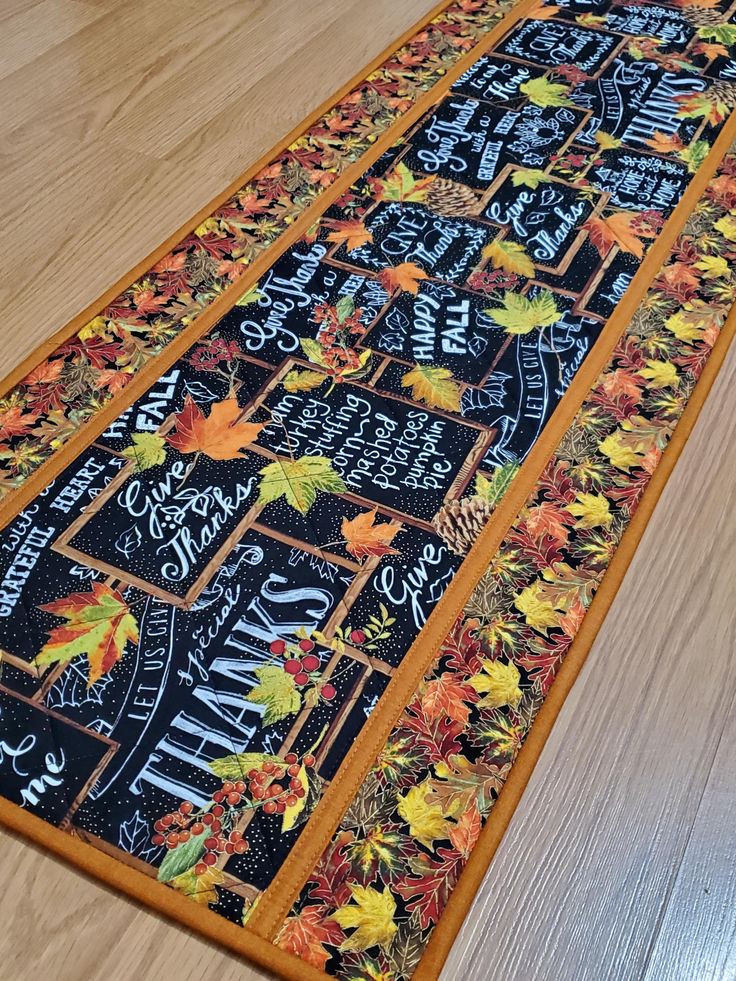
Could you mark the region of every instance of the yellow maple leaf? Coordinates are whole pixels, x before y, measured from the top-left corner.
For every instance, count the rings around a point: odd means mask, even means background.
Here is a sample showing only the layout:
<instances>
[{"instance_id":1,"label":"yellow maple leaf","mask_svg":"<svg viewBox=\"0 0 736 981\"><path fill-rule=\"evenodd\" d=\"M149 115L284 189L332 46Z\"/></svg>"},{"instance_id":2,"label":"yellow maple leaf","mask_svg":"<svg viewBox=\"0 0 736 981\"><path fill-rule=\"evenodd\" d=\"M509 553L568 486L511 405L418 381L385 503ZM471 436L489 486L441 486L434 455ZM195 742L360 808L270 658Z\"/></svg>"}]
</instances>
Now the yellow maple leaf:
<instances>
[{"instance_id":1,"label":"yellow maple leaf","mask_svg":"<svg viewBox=\"0 0 736 981\"><path fill-rule=\"evenodd\" d=\"M480 694L485 695L477 704L477 708L486 708L493 709L508 705L516 708L522 697L522 692L519 686L520 672L513 662L504 663L499 660L493 660L483 659L482 664L483 671L472 676L469 680L469 684Z\"/></svg>"},{"instance_id":2,"label":"yellow maple leaf","mask_svg":"<svg viewBox=\"0 0 736 981\"><path fill-rule=\"evenodd\" d=\"M640 462L641 456L630 447L624 444L622 434L618 432L610 435L604 440L598 444L598 450L609 459L612 465L618 469L627 470Z\"/></svg>"},{"instance_id":3,"label":"yellow maple leaf","mask_svg":"<svg viewBox=\"0 0 736 981\"><path fill-rule=\"evenodd\" d=\"M331 917L344 929L355 928L355 932L340 945L340 951L351 950L362 951L374 946L387 947L397 932L397 927L394 918L396 911L396 903L388 887L381 892L369 886L365 887L351 884L350 888L354 905L347 904L338 909Z\"/></svg>"},{"instance_id":4,"label":"yellow maple leaf","mask_svg":"<svg viewBox=\"0 0 736 981\"><path fill-rule=\"evenodd\" d=\"M730 269L728 261L722 256L706 256L695 263L695 267L703 272L703 279L710 279L728 277L730 273Z\"/></svg>"},{"instance_id":5,"label":"yellow maple leaf","mask_svg":"<svg viewBox=\"0 0 736 981\"><path fill-rule=\"evenodd\" d=\"M523 614L528 625L540 631L544 632L551 627L559 626L559 618L551 603L540 599L538 594L539 584L535 583L527 587L515 597L514 604L517 610Z\"/></svg>"},{"instance_id":6,"label":"yellow maple leaf","mask_svg":"<svg viewBox=\"0 0 736 981\"><path fill-rule=\"evenodd\" d=\"M708 326L708 322L702 318L699 314L681 309L666 319L664 323L665 328L671 332L679 341L686 342L700 339L704 329Z\"/></svg>"},{"instance_id":7,"label":"yellow maple leaf","mask_svg":"<svg viewBox=\"0 0 736 981\"><path fill-rule=\"evenodd\" d=\"M483 256L489 259L495 269L503 269L506 273L519 275L529 278L534 277L534 265L523 245L505 240L496 240L483 249Z\"/></svg>"},{"instance_id":8,"label":"yellow maple leaf","mask_svg":"<svg viewBox=\"0 0 736 981\"><path fill-rule=\"evenodd\" d=\"M664 388L669 387L676 388L679 384L679 378L676 367L672 362L650 360L646 362L646 367L638 371L638 374L647 379L647 388Z\"/></svg>"},{"instance_id":9,"label":"yellow maple leaf","mask_svg":"<svg viewBox=\"0 0 736 981\"><path fill-rule=\"evenodd\" d=\"M608 133L601 130L598 130L595 135L595 139L602 151L603 150L614 149L619 147L623 144L621 140Z\"/></svg>"},{"instance_id":10,"label":"yellow maple leaf","mask_svg":"<svg viewBox=\"0 0 736 981\"><path fill-rule=\"evenodd\" d=\"M717 221L714 226L716 230L720 232L724 237L730 241L736 241L736 215L730 213Z\"/></svg>"},{"instance_id":11,"label":"yellow maple leaf","mask_svg":"<svg viewBox=\"0 0 736 981\"><path fill-rule=\"evenodd\" d=\"M418 365L402 377L401 384L403 388L411 388L413 398L423 402L429 406L456 412L460 410L460 389L450 370L446 368L428 365Z\"/></svg>"},{"instance_id":12,"label":"yellow maple leaf","mask_svg":"<svg viewBox=\"0 0 736 981\"><path fill-rule=\"evenodd\" d=\"M612 518L609 502L603 495L583 492L576 494L576 503L567 505L567 510L579 519L574 527L583 529L601 526L607 527L611 524Z\"/></svg>"},{"instance_id":13,"label":"yellow maple leaf","mask_svg":"<svg viewBox=\"0 0 736 981\"><path fill-rule=\"evenodd\" d=\"M409 831L413 838L425 846L431 848L435 839L444 839L448 837L451 826L447 820L440 804L428 800L430 792L429 781L410 788L404 796L398 795L398 812L402 818L409 826Z\"/></svg>"}]
</instances>

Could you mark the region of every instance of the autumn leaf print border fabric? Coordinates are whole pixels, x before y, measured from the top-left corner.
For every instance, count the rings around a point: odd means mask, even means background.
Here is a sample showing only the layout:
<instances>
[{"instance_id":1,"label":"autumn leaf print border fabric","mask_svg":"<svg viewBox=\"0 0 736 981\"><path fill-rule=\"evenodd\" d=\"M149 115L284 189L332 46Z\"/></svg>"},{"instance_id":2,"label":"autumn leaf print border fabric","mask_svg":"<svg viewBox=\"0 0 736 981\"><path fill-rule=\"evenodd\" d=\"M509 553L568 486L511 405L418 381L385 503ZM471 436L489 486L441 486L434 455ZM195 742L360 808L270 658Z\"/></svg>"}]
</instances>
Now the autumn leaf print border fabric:
<instances>
[{"instance_id":1,"label":"autumn leaf print border fabric","mask_svg":"<svg viewBox=\"0 0 736 981\"><path fill-rule=\"evenodd\" d=\"M1 405L6 523L0 534L0 747L0 818L36 837L39 818L55 851L103 855L123 869L122 887L285 975L396 980L435 976L451 935L441 916L493 817L493 807L684 412L717 342L730 336L736 250L736 158L728 150L736 101L736 19L730 7L579 0L505 11L483 0L460 0L445 9L146 274L30 371ZM131 402L124 389L144 370L153 383ZM35 493L46 460L65 465ZM497 529L499 548L479 554L490 529ZM12 501L26 486L34 490L20 510Z\"/></svg>"}]
</instances>

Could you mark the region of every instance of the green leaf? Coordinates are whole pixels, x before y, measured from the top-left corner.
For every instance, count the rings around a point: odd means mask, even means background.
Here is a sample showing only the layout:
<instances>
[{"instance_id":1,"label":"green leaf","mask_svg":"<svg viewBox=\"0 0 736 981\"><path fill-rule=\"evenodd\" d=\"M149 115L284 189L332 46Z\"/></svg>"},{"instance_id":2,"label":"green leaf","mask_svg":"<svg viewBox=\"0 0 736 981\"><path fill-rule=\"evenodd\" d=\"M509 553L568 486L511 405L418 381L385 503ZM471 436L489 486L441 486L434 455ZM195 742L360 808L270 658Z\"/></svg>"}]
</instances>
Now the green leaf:
<instances>
[{"instance_id":1,"label":"green leaf","mask_svg":"<svg viewBox=\"0 0 736 981\"><path fill-rule=\"evenodd\" d=\"M209 764L210 770L223 780L240 780L252 769L260 767L262 763L270 761L279 764L283 762L280 757L265 753L251 752L247 753L235 754L213 760Z\"/></svg>"},{"instance_id":2,"label":"green leaf","mask_svg":"<svg viewBox=\"0 0 736 981\"><path fill-rule=\"evenodd\" d=\"M711 147L707 141L703 140L697 140L690 144L690 145L677 153L678 157L688 164L688 172L693 173L697 172L710 151Z\"/></svg>"},{"instance_id":3,"label":"green leaf","mask_svg":"<svg viewBox=\"0 0 736 981\"><path fill-rule=\"evenodd\" d=\"M133 444L125 449L121 455L133 462L135 472L139 473L162 463L166 460L165 438L157 433L133 433Z\"/></svg>"},{"instance_id":4,"label":"green leaf","mask_svg":"<svg viewBox=\"0 0 736 981\"><path fill-rule=\"evenodd\" d=\"M343 493L347 488L341 476L334 471L331 461L327 457L306 455L296 460L271 463L259 471L262 478L260 482L258 503L267 504L284 496L287 503L302 514L306 514L316 499L318 492Z\"/></svg>"},{"instance_id":5,"label":"green leaf","mask_svg":"<svg viewBox=\"0 0 736 981\"><path fill-rule=\"evenodd\" d=\"M531 300L526 296L510 291L505 292L503 302L503 308L490 309L485 311L495 323L502 327L510 334L520 335L529 333L536 328L553 325L559 321L560 315L555 302L554 296L546 290L542 290Z\"/></svg>"},{"instance_id":6,"label":"green leaf","mask_svg":"<svg viewBox=\"0 0 736 981\"><path fill-rule=\"evenodd\" d=\"M480 474L476 475L475 493L493 505L496 506L503 497L520 468L519 464L515 461L510 461L495 470L490 479L485 478Z\"/></svg>"},{"instance_id":7,"label":"green leaf","mask_svg":"<svg viewBox=\"0 0 736 981\"><path fill-rule=\"evenodd\" d=\"M335 308L339 324L343 324L348 318L352 316L356 309L354 300L352 296L348 295L340 298L337 303Z\"/></svg>"},{"instance_id":8,"label":"green leaf","mask_svg":"<svg viewBox=\"0 0 736 981\"><path fill-rule=\"evenodd\" d=\"M546 77L539 77L523 83L520 87L520 91L524 93L534 105L541 107L569 106L573 104L568 97L568 87L563 84L551 82Z\"/></svg>"},{"instance_id":9,"label":"green leaf","mask_svg":"<svg viewBox=\"0 0 736 981\"><path fill-rule=\"evenodd\" d=\"M191 837L188 841L167 852L161 865L158 870L157 879L162 882L167 882L182 874L195 865L205 850L204 842L210 833L206 828L200 835Z\"/></svg>"},{"instance_id":10,"label":"green leaf","mask_svg":"<svg viewBox=\"0 0 736 981\"><path fill-rule=\"evenodd\" d=\"M736 44L736 25L725 23L712 26L703 26L697 29L698 36L705 39L711 39L729 46Z\"/></svg>"},{"instance_id":11,"label":"green leaf","mask_svg":"<svg viewBox=\"0 0 736 981\"><path fill-rule=\"evenodd\" d=\"M301 338L300 343L302 350L310 362L325 366L322 347L317 341L307 338Z\"/></svg>"},{"instance_id":12,"label":"green leaf","mask_svg":"<svg viewBox=\"0 0 736 981\"><path fill-rule=\"evenodd\" d=\"M245 697L247 701L265 706L265 711L263 717L263 723L267 725L275 723L288 716L297 713L301 707L301 697L292 676L287 674L282 667L272 666L266 666L255 671L260 683Z\"/></svg>"}]
</instances>

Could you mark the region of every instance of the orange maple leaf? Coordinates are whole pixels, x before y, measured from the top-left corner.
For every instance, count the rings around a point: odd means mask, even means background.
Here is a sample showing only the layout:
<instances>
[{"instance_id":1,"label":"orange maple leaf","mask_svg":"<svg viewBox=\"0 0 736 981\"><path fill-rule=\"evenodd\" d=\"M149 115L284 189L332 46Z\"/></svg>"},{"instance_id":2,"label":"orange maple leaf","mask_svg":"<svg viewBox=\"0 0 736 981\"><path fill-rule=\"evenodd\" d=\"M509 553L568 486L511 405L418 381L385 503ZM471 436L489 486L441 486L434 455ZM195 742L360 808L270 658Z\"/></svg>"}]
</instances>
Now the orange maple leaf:
<instances>
[{"instance_id":1,"label":"orange maple leaf","mask_svg":"<svg viewBox=\"0 0 736 981\"><path fill-rule=\"evenodd\" d=\"M39 365L24 378L22 384L26 386L49 384L58 380L65 365L64 360L60 358L56 360L51 360L43 362Z\"/></svg>"},{"instance_id":2,"label":"orange maple leaf","mask_svg":"<svg viewBox=\"0 0 736 981\"><path fill-rule=\"evenodd\" d=\"M419 281L427 279L427 273L419 266L412 262L406 262L394 267L388 267L382 270L378 277L386 292L391 293L396 290L409 292L414 295L418 294Z\"/></svg>"},{"instance_id":3,"label":"orange maple leaf","mask_svg":"<svg viewBox=\"0 0 736 981\"><path fill-rule=\"evenodd\" d=\"M167 442L181 453L201 453L213 460L228 460L244 456L241 450L254 441L266 424L259 423L237 422L242 410L235 398L229 398L217 403L212 404L209 417L205 417L202 411L188 395L182 410L176 416L176 430L166 438Z\"/></svg>"},{"instance_id":4,"label":"orange maple leaf","mask_svg":"<svg viewBox=\"0 0 736 981\"><path fill-rule=\"evenodd\" d=\"M476 701L478 696L472 687L458 680L458 676L450 672L445 672L440 676L427 683L425 690L421 698L421 705L422 711L426 718L431 721L444 717L465 725L470 715L470 703Z\"/></svg>"},{"instance_id":5,"label":"orange maple leaf","mask_svg":"<svg viewBox=\"0 0 736 981\"><path fill-rule=\"evenodd\" d=\"M619 368L607 373L603 376L602 385L603 389L608 397L613 399L622 395L638 399L641 394L641 388L632 374L624 369Z\"/></svg>"},{"instance_id":6,"label":"orange maple leaf","mask_svg":"<svg viewBox=\"0 0 736 981\"><path fill-rule=\"evenodd\" d=\"M543 501L542 503L529 509L526 518L526 522L529 533L534 539L541 539L546 535L562 545L567 542L569 533L561 518L560 513L555 505L551 502Z\"/></svg>"},{"instance_id":7,"label":"orange maple leaf","mask_svg":"<svg viewBox=\"0 0 736 981\"><path fill-rule=\"evenodd\" d=\"M665 154L682 150L684 145L679 136L675 134L666 134L659 131L655 131L652 138L643 142L657 152Z\"/></svg>"},{"instance_id":8,"label":"orange maple leaf","mask_svg":"<svg viewBox=\"0 0 736 981\"><path fill-rule=\"evenodd\" d=\"M334 230L328 234L327 239L329 241L345 245L347 251L351 251L373 241L372 233L365 227L364 223L358 220L334 222Z\"/></svg>"},{"instance_id":9,"label":"orange maple leaf","mask_svg":"<svg viewBox=\"0 0 736 981\"><path fill-rule=\"evenodd\" d=\"M325 966L331 955L323 944L330 943L333 947L339 944L344 935L339 925L324 914L325 907L307 906L296 916L288 917L279 935L278 942L281 948L320 970L324 970Z\"/></svg>"},{"instance_id":10,"label":"orange maple leaf","mask_svg":"<svg viewBox=\"0 0 736 981\"><path fill-rule=\"evenodd\" d=\"M728 57L728 50L723 44L703 41L698 43L695 48L695 53L701 54L710 59L714 59L720 56L724 57ZM714 0L713 6L717 6L718 0Z\"/></svg>"},{"instance_id":11,"label":"orange maple leaf","mask_svg":"<svg viewBox=\"0 0 736 981\"><path fill-rule=\"evenodd\" d=\"M598 251L601 257L605 257L614 245L618 246L621 251L629 253L638 258L643 258L643 244L640 237L641 233L634 230L631 225L639 216L634 213L621 211L604 218L596 217L588 219L581 227L588 232L591 241Z\"/></svg>"},{"instance_id":12,"label":"orange maple leaf","mask_svg":"<svg viewBox=\"0 0 736 981\"><path fill-rule=\"evenodd\" d=\"M363 512L351 520L343 517L341 531L346 543L346 550L356 558L360 560L369 556L380 556L400 553L389 545L401 527L387 523L375 524L377 512L373 511Z\"/></svg>"},{"instance_id":13,"label":"orange maple leaf","mask_svg":"<svg viewBox=\"0 0 736 981\"><path fill-rule=\"evenodd\" d=\"M76 593L41 606L40 609L66 619L66 623L50 630L48 640L34 660L34 667L45 667L57 663L66 663L82 654L86 655L89 665L88 686L92 685L111 669L122 657L127 642L138 643L138 624L119 591L99 582L93 582L91 593Z\"/></svg>"}]
</instances>

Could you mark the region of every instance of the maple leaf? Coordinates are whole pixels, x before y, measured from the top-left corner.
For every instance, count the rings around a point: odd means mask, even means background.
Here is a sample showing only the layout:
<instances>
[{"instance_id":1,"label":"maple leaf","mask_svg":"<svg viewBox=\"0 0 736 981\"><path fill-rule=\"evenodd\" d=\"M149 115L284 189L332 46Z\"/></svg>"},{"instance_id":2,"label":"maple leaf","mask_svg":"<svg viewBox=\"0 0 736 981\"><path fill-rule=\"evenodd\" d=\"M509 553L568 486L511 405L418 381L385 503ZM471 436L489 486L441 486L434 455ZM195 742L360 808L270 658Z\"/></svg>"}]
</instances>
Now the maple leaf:
<instances>
[{"instance_id":1,"label":"maple leaf","mask_svg":"<svg viewBox=\"0 0 736 981\"><path fill-rule=\"evenodd\" d=\"M696 53L704 55L707 59L714 59L718 57L728 57L728 49L722 44L703 41L697 44L694 49ZM712 7L718 6L718 0L711 0ZM698 4L700 7L704 4Z\"/></svg>"},{"instance_id":2,"label":"maple leaf","mask_svg":"<svg viewBox=\"0 0 736 981\"><path fill-rule=\"evenodd\" d=\"M142 472L164 462L166 458L166 454L164 437L157 433L138 432L132 435L133 444L122 451L121 455L132 462L136 473Z\"/></svg>"},{"instance_id":3,"label":"maple leaf","mask_svg":"<svg viewBox=\"0 0 736 981\"><path fill-rule=\"evenodd\" d=\"M461 676L450 672L443 672L440 676L427 682L421 697L421 708L423 713L428 720L433 720L444 717L463 724L467 723L470 712L469 702L475 701L473 690L461 680Z\"/></svg>"},{"instance_id":4,"label":"maple leaf","mask_svg":"<svg viewBox=\"0 0 736 981\"><path fill-rule=\"evenodd\" d=\"M543 76L531 79L520 86L520 91L525 94L531 103L542 108L574 105L568 97L569 90L567 85L552 82Z\"/></svg>"},{"instance_id":5,"label":"maple leaf","mask_svg":"<svg viewBox=\"0 0 736 981\"><path fill-rule=\"evenodd\" d=\"M412 388L412 398L423 402L429 406L456 412L460 411L460 389L450 370L446 368L428 365L417 365L403 377L401 382L402 388Z\"/></svg>"},{"instance_id":6,"label":"maple leaf","mask_svg":"<svg viewBox=\"0 0 736 981\"><path fill-rule=\"evenodd\" d=\"M448 814L462 813L474 802L483 814L487 813L493 803L494 795L502 786L509 767L508 763L501 765L484 761L482 758L473 763L460 754L455 754L450 757L450 763L437 763L434 768L438 778L432 782L434 796Z\"/></svg>"},{"instance_id":7,"label":"maple leaf","mask_svg":"<svg viewBox=\"0 0 736 981\"><path fill-rule=\"evenodd\" d=\"M450 830L449 837L454 848L465 858L469 856L478 840L482 827L481 814L474 800L470 805L460 816L455 827Z\"/></svg>"},{"instance_id":8,"label":"maple leaf","mask_svg":"<svg viewBox=\"0 0 736 981\"><path fill-rule=\"evenodd\" d=\"M595 140L601 150L606 150L618 148L622 145L622 141L610 134L602 130L598 130L595 135Z\"/></svg>"},{"instance_id":9,"label":"maple leaf","mask_svg":"<svg viewBox=\"0 0 736 981\"><path fill-rule=\"evenodd\" d=\"M281 666L269 665L254 671L260 683L252 689L246 696L246 701L265 706L263 717L263 724L269 725L298 712L302 703L301 696L291 675L287 674Z\"/></svg>"},{"instance_id":10,"label":"maple leaf","mask_svg":"<svg viewBox=\"0 0 736 981\"><path fill-rule=\"evenodd\" d=\"M580 228L588 232L590 240L598 251L601 257L605 257L613 246L617 245L621 251L629 253L638 258L643 258L643 244L638 234L632 227L632 223L637 219L638 215L634 213L621 211L604 218L600 217L594 217L587 220Z\"/></svg>"},{"instance_id":11,"label":"maple leaf","mask_svg":"<svg viewBox=\"0 0 736 981\"><path fill-rule=\"evenodd\" d=\"M454 887L461 869L463 856L457 850L440 846L437 851L437 860L423 853L410 861L410 869L413 874L405 876L397 885L397 890L406 903L407 911L418 916L421 930L426 930L438 921Z\"/></svg>"},{"instance_id":12,"label":"maple leaf","mask_svg":"<svg viewBox=\"0 0 736 981\"><path fill-rule=\"evenodd\" d=\"M346 542L346 550L360 561L369 556L382 556L388 554L400 554L397 550L390 546L393 539L400 529L399 525L387 523L375 524L377 513L375 509L373 511L363 512L350 521L344 517L342 521L341 532Z\"/></svg>"},{"instance_id":13,"label":"maple leaf","mask_svg":"<svg viewBox=\"0 0 736 981\"><path fill-rule=\"evenodd\" d=\"M567 505L567 509L571 514L579 519L573 527L583 529L588 529L600 526L609 527L613 519L608 499L602 495L582 492L576 495L576 502Z\"/></svg>"},{"instance_id":14,"label":"maple leaf","mask_svg":"<svg viewBox=\"0 0 736 981\"><path fill-rule=\"evenodd\" d=\"M302 514L306 514L316 499L318 492L343 493L347 490L344 480L334 471L331 460L322 456L305 455L298 459L287 461L276 461L259 470L261 476L258 503L267 504L284 496L287 503Z\"/></svg>"},{"instance_id":15,"label":"maple leaf","mask_svg":"<svg viewBox=\"0 0 736 981\"><path fill-rule=\"evenodd\" d=\"M687 164L689 173L696 173L709 153L711 148L710 144L704 140L696 140L687 147L679 151L677 156Z\"/></svg>"},{"instance_id":16,"label":"maple leaf","mask_svg":"<svg viewBox=\"0 0 736 981\"><path fill-rule=\"evenodd\" d=\"M87 657L89 666L88 683L89 688L112 668L122 658L127 642L138 643L138 624L119 591L101 583L93 582L91 593L74 593L41 606L40 609L66 619L67 623L49 630L49 639L33 661L34 667L41 668L56 663L67 663L80 654Z\"/></svg>"},{"instance_id":17,"label":"maple leaf","mask_svg":"<svg viewBox=\"0 0 736 981\"><path fill-rule=\"evenodd\" d=\"M714 228L724 236L729 241L736 242L736 216L728 214L721 218L715 223Z\"/></svg>"},{"instance_id":18,"label":"maple leaf","mask_svg":"<svg viewBox=\"0 0 736 981\"><path fill-rule=\"evenodd\" d=\"M684 145L680 137L676 134L666 134L659 131L655 131L652 138L644 141L647 146L659 153L665 154L674 152L678 152L683 149Z\"/></svg>"},{"instance_id":19,"label":"maple leaf","mask_svg":"<svg viewBox=\"0 0 736 981\"><path fill-rule=\"evenodd\" d=\"M451 826L439 804L430 800L431 792L430 781L426 780L421 784L411 787L404 796L398 795L398 813L409 827L409 832L414 839L429 848L433 848L434 840L448 838L449 832Z\"/></svg>"},{"instance_id":20,"label":"maple leaf","mask_svg":"<svg viewBox=\"0 0 736 981\"><path fill-rule=\"evenodd\" d=\"M39 385L48 385L58 381L64 367L64 358L58 358L55 360L47 360L39 365L24 378L21 384L28 387Z\"/></svg>"},{"instance_id":21,"label":"maple leaf","mask_svg":"<svg viewBox=\"0 0 736 981\"><path fill-rule=\"evenodd\" d=\"M707 25L699 27L697 31L698 36L702 38L719 42L730 47L736 44L736 24L728 23L722 23L717 25Z\"/></svg>"},{"instance_id":22,"label":"maple leaf","mask_svg":"<svg viewBox=\"0 0 736 981\"><path fill-rule=\"evenodd\" d=\"M671 361L665 361L647 360L646 367L639 369L638 374L647 379L647 387L659 389L668 387L677 388L680 381L676 367Z\"/></svg>"},{"instance_id":23,"label":"maple leaf","mask_svg":"<svg viewBox=\"0 0 736 981\"><path fill-rule=\"evenodd\" d=\"M512 291L505 291L503 301L503 308L488 309L484 312L497 324L505 329L506 333L517 335L528 334L534 329L553 325L559 321L560 315L553 295L546 290L540 290L537 295L530 299L526 296Z\"/></svg>"},{"instance_id":24,"label":"maple leaf","mask_svg":"<svg viewBox=\"0 0 736 981\"><path fill-rule=\"evenodd\" d=\"M365 226L363 222L359 220L333 222L333 230L328 235L326 240L340 244L344 244L347 251L352 251L363 245L373 241L373 235Z\"/></svg>"},{"instance_id":25,"label":"maple leaf","mask_svg":"<svg viewBox=\"0 0 736 981\"><path fill-rule=\"evenodd\" d=\"M521 168L513 171L511 179L513 187L526 186L533 190L537 188L540 183L549 183L551 179L546 172L540 169L530 168Z\"/></svg>"},{"instance_id":26,"label":"maple leaf","mask_svg":"<svg viewBox=\"0 0 736 981\"><path fill-rule=\"evenodd\" d=\"M609 398L614 399L623 396L629 397L636 400L641 396L641 389L633 374L623 368L619 368L612 371L607 372L602 378L601 384L604 391Z\"/></svg>"},{"instance_id":27,"label":"maple leaf","mask_svg":"<svg viewBox=\"0 0 736 981\"><path fill-rule=\"evenodd\" d=\"M405 202L405 201L420 202L426 200L428 190L437 178L433 175L417 179L405 164L400 163L384 178L376 182L377 191L376 200L396 201Z\"/></svg>"},{"instance_id":28,"label":"maple leaf","mask_svg":"<svg viewBox=\"0 0 736 981\"><path fill-rule=\"evenodd\" d=\"M243 457L241 450L254 441L265 425L261 423L237 422L243 411L234 397L212 404L209 417L205 415L188 394L183 408L176 416L176 429L165 440L182 454L201 453L213 460L228 460Z\"/></svg>"},{"instance_id":29,"label":"maple leaf","mask_svg":"<svg viewBox=\"0 0 736 981\"><path fill-rule=\"evenodd\" d=\"M546 633L547 628L559 626L558 615L551 603L540 598L539 593L539 583L534 583L526 588L515 597L514 605L518 611L524 615L526 624L541 632Z\"/></svg>"},{"instance_id":30,"label":"maple leaf","mask_svg":"<svg viewBox=\"0 0 736 981\"><path fill-rule=\"evenodd\" d=\"M26 414L20 406L11 406L0 412L0 439L7 440L13 437L24 435L30 432L31 427L35 423L37 416L30 414Z\"/></svg>"},{"instance_id":31,"label":"maple leaf","mask_svg":"<svg viewBox=\"0 0 736 981\"><path fill-rule=\"evenodd\" d=\"M730 276L731 269L727 260L722 256L703 256L700 260L695 263L695 268L701 270L704 279L726 278Z\"/></svg>"},{"instance_id":32,"label":"maple leaf","mask_svg":"<svg viewBox=\"0 0 736 981\"><path fill-rule=\"evenodd\" d=\"M520 275L529 278L534 277L534 265L523 245L505 240L496 240L486 246L482 253L484 257L490 259L494 269L502 269L507 273Z\"/></svg>"},{"instance_id":33,"label":"maple leaf","mask_svg":"<svg viewBox=\"0 0 736 981\"><path fill-rule=\"evenodd\" d=\"M396 911L396 903L389 889L385 887L382 893L373 888L350 884L350 890L354 905L349 904L342 907L331 916L344 929L356 928L353 934L340 945L340 950L365 950L374 946L387 947L396 933L397 927L394 918Z\"/></svg>"},{"instance_id":34,"label":"maple leaf","mask_svg":"<svg viewBox=\"0 0 736 981\"><path fill-rule=\"evenodd\" d=\"M540 504L530 507L526 514L526 521L527 529L532 538L539 540L546 535L563 546L568 540L568 530L561 517L560 511L555 504L549 501L542 501Z\"/></svg>"},{"instance_id":35,"label":"maple leaf","mask_svg":"<svg viewBox=\"0 0 736 981\"><path fill-rule=\"evenodd\" d=\"M388 294L397 290L407 292L414 295L418 295L419 281L427 279L427 273L414 262L406 262L394 267L384 268L379 275L379 281Z\"/></svg>"},{"instance_id":36,"label":"maple leaf","mask_svg":"<svg viewBox=\"0 0 736 981\"><path fill-rule=\"evenodd\" d=\"M325 943L336 947L340 942L342 936L339 925L331 919L324 916L324 907L314 906L306 906L295 916L288 917L278 936L278 946L307 963L323 971L331 955L325 947Z\"/></svg>"},{"instance_id":37,"label":"maple leaf","mask_svg":"<svg viewBox=\"0 0 736 981\"><path fill-rule=\"evenodd\" d=\"M485 659L482 662L482 672L474 675L469 679L469 683L475 691L484 696L477 704L478 709L486 708L490 709L499 708L507 704L516 709L523 695L519 686L520 672L514 663L510 661L506 663Z\"/></svg>"}]
</instances>

